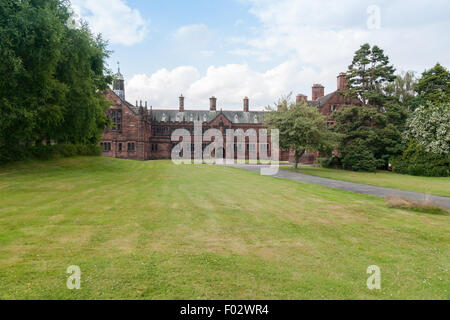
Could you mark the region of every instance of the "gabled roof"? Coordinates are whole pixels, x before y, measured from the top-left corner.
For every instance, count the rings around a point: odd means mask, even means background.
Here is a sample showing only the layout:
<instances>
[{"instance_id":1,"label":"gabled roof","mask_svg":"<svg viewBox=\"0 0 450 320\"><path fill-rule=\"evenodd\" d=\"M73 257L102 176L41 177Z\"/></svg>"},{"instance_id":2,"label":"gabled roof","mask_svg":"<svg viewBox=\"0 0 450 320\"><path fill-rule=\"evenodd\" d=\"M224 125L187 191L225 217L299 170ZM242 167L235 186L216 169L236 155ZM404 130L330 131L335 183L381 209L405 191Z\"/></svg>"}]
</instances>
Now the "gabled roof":
<instances>
[{"instance_id":1,"label":"gabled roof","mask_svg":"<svg viewBox=\"0 0 450 320\"><path fill-rule=\"evenodd\" d=\"M337 95L337 91L336 91L334 92L333 92L320 98L315 101L308 101L308 105L309 104L314 107L320 107L327 103L336 93Z\"/></svg>"},{"instance_id":2,"label":"gabled roof","mask_svg":"<svg viewBox=\"0 0 450 320\"><path fill-rule=\"evenodd\" d=\"M216 119L222 113L232 124L264 124L264 119L266 112L262 111L242 112L244 111L220 111L198 110L185 110L185 112L180 112L176 109L152 109L152 116L154 121L159 122L187 122L200 121L209 123ZM136 115L139 115L139 108L124 100L113 91L108 90L113 94Z\"/></svg>"}]
</instances>

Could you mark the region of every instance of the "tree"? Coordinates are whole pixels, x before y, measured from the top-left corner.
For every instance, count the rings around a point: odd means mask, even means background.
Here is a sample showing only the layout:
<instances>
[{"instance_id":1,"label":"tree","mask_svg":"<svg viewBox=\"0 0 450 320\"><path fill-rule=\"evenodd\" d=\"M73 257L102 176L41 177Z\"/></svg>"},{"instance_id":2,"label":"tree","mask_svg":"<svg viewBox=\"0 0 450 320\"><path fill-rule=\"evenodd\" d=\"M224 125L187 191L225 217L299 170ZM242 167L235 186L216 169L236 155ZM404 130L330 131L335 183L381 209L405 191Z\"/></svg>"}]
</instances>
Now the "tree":
<instances>
[{"instance_id":1,"label":"tree","mask_svg":"<svg viewBox=\"0 0 450 320\"><path fill-rule=\"evenodd\" d=\"M429 101L433 103L445 103L450 101L450 72L444 67L437 63L436 66L431 69L424 72L415 87L416 91L418 94L422 105Z\"/></svg>"},{"instance_id":2,"label":"tree","mask_svg":"<svg viewBox=\"0 0 450 320\"><path fill-rule=\"evenodd\" d=\"M348 90L345 95L361 100L365 106L369 105L376 106L381 108L386 100L386 96L383 90L387 83L392 83L395 79L395 68L389 64L389 58L384 53L384 51L377 46L372 47L368 44L364 44L355 54L355 55L347 73L348 83Z\"/></svg>"},{"instance_id":3,"label":"tree","mask_svg":"<svg viewBox=\"0 0 450 320\"><path fill-rule=\"evenodd\" d=\"M377 169L386 169L391 157L399 155L403 152L402 138L401 133L404 126L400 125L405 122L406 115L397 105L387 105L387 110L381 113L377 108L369 106L362 108L359 106L349 106L338 111L332 116L336 123L332 130L342 135L338 148L345 169L357 171L373 171Z\"/></svg>"},{"instance_id":4,"label":"tree","mask_svg":"<svg viewBox=\"0 0 450 320\"><path fill-rule=\"evenodd\" d=\"M450 152L450 103L440 104L430 102L425 106L420 107L412 114L407 123L407 128L404 135L406 141L412 140L422 146L426 152L442 155L448 155Z\"/></svg>"},{"instance_id":5,"label":"tree","mask_svg":"<svg viewBox=\"0 0 450 320\"><path fill-rule=\"evenodd\" d=\"M297 104L290 102L290 96L281 99L277 106L277 111L271 108L267 108L270 112L266 118L266 122L269 127L280 131L280 147L284 149L289 149L294 151L295 155L295 168L297 168L301 158L307 151L327 151L331 152L334 148L336 139L334 134L328 130L324 116L320 114L316 108L310 107L307 103L303 101Z\"/></svg>"},{"instance_id":6,"label":"tree","mask_svg":"<svg viewBox=\"0 0 450 320\"><path fill-rule=\"evenodd\" d=\"M397 101L405 106L408 111L412 111L411 108L413 101L417 95L416 91L417 79L413 71L407 71L409 72L404 72L396 76L394 82L387 84L385 90L388 95L397 99Z\"/></svg>"},{"instance_id":7,"label":"tree","mask_svg":"<svg viewBox=\"0 0 450 320\"><path fill-rule=\"evenodd\" d=\"M107 120L104 112L108 103L101 93L113 79L106 67L105 60L109 53L106 48L106 44L101 38L93 36L86 25L75 29L69 27L68 21L71 16L70 3L65 0L2 0L0 7L0 88L0 147L4 151L41 142L45 140L52 140L62 143L93 143L97 142Z\"/></svg>"}]
</instances>

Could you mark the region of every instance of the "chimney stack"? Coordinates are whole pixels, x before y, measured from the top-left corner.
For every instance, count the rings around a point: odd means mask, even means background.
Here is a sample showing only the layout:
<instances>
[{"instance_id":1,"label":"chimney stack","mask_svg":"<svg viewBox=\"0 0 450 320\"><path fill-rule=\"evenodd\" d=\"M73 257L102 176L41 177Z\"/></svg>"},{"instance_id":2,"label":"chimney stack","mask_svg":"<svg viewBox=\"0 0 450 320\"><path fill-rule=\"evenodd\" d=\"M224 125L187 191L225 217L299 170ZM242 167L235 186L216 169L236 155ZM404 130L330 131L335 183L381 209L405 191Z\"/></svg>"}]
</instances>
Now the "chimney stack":
<instances>
[{"instance_id":1,"label":"chimney stack","mask_svg":"<svg viewBox=\"0 0 450 320\"><path fill-rule=\"evenodd\" d=\"M249 99L250 98L246 97L244 99L244 112L247 113L249 112Z\"/></svg>"},{"instance_id":2,"label":"chimney stack","mask_svg":"<svg viewBox=\"0 0 450 320\"><path fill-rule=\"evenodd\" d=\"M337 78L337 87L338 91L346 91L347 89L347 82L348 84L347 74L345 73L340 73L338 77Z\"/></svg>"},{"instance_id":3,"label":"chimney stack","mask_svg":"<svg viewBox=\"0 0 450 320\"><path fill-rule=\"evenodd\" d=\"M179 98L179 110L180 112L184 112L184 97L182 94Z\"/></svg>"},{"instance_id":4,"label":"chimney stack","mask_svg":"<svg viewBox=\"0 0 450 320\"><path fill-rule=\"evenodd\" d=\"M298 104L299 104L303 101L307 102L307 96L302 94L298 94L296 98L297 105Z\"/></svg>"},{"instance_id":5,"label":"chimney stack","mask_svg":"<svg viewBox=\"0 0 450 320\"><path fill-rule=\"evenodd\" d=\"M215 98L214 96L210 98L210 111L216 111L217 107L217 98Z\"/></svg>"},{"instance_id":6,"label":"chimney stack","mask_svg":"<svg viewBox=\"0 0 450 320\"><path fill-rule=\"evenodd\" d=\"M315 101L319 99L320 98L324 97L325 89L321 84L314 84L312 88L312 101Z\"/></svg>"}]
</instances>

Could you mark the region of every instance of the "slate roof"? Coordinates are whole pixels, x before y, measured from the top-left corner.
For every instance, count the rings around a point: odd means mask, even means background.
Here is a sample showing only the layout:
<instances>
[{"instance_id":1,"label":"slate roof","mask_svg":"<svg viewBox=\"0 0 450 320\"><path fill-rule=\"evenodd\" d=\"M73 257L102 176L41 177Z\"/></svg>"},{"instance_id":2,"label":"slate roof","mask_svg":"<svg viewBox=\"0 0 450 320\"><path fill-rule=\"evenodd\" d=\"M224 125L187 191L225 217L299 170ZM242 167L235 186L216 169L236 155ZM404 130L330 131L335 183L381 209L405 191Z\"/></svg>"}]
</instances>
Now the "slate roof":
<instances>
[{"instance_id":1,"label":"slate roof","mask_svg":"<svg viewBox=\"0 0 450 320\"><path fill-rule=\"evenodd\" d=\"M315 101L308 101L308 105L309 104L314 107L320 107L324 105L330 99L337 93L335 92L333 92L329 94L322 97Z\"/></svg>"},{"instance_id":2,"label":"slate roof","mask_svg":"<svg viewBox=\"0 0 450 320\"><path fill-rule=\"evenodd\" d=\"M186 110L182 114L179 110L157 109L153 109L152 112L153 119L158 122L181 122L185 121L188 122L199 121L206 122L210 122L217 118L222 113L231 123L236 124L264 124L264 120L265 112L257 111L247 113L242 111L220 111L198 110Z\"/></svg>"}]
</instances>

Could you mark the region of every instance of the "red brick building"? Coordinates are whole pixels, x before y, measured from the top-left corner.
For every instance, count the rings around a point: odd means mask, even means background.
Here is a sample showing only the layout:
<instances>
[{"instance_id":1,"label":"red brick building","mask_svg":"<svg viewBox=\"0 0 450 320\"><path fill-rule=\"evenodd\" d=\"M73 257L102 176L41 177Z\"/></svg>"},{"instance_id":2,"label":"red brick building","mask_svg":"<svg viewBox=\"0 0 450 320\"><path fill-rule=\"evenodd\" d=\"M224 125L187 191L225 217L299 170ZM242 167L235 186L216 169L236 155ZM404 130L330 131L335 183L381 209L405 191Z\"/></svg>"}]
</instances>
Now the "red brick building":
<instances>
[{"instance_id":1,"label":"red brick building","mask_svg":"<svg viewBox=\"0 0 450 320\"><path fill-rule=\"evenodd\" d=\"M184 96L179 97L179 107L175 109L158 109L148 108L147 103L137 102L134 106L125 100L125 93L124 78L119 70L116 81L113 86L113 91L109 90L104 95L113 103L107 114L112 120L113 126L105 131L101 144L104 156L118 158L140 160L171 159L172 148L178 143L171 141L172 132L177 129L187 129L193 136L194 128L194 121L202 122L203 132L212 128L220 130L225 137L226 129L243 130L253 129L259 134L260 129L266 129L264 119L266 112L260 111L250 111L248 98L244 98L242 111L226 111L218 110L216 97L210 97L210 110L184 110ZM338 76L338 90L325 96L323 86L314 84L312 94L314 100L309 101L305 95L297 95L297 101L305 100L313 107L318 108L322 114L328 116L344 106L361 102L343 97L340 92L345 90L345 73ZM267 144L254 144L247 139L244 145L239 145L235 140L235 155L238 149L245 148L247 160L251 152L264 149L271 153L270 136ZM280 151L281 162L291 160L290 151ZM318 154L310 154L301 160L305 163L310 163L316 160Z\"/></svg>"}]
</instances>

